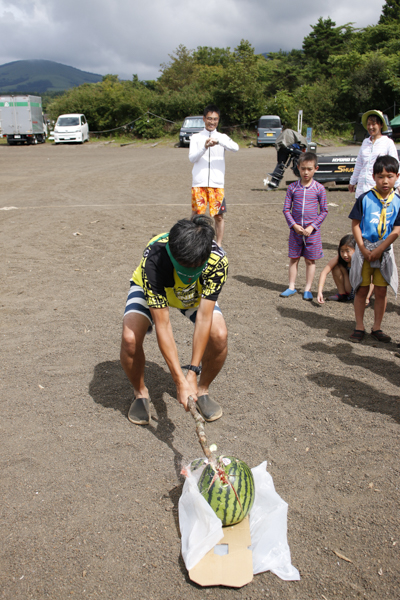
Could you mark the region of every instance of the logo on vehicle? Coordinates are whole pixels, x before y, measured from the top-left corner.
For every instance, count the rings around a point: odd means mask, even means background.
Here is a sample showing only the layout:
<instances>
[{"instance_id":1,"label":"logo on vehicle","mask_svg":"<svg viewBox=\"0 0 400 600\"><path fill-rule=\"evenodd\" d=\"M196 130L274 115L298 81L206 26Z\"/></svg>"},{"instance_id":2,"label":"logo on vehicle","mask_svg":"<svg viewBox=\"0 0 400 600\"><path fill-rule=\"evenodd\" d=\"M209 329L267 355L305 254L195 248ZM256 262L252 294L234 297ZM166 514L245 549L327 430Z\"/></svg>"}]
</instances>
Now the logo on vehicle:
<instances>
[{"instance_id":1,"label":"logo on vehicle","mask_svg":"<svg viewBox=\"0 0 400 600\"><path fill-rule=\"evenodd\" d=\"M335 171L336 173L340 173L344 172L353 173L354 171L354 166L352 167L347 167L344 165L340 165Z\"/></svg>"},{"instance_id":2,"label":"logo on vehicle","mask_svg":"<svg viewBox=\"0 0 400 600\"><path fill-rule=\"evenodd\" d=\"M356 157L342 157L340 158L332 158L332 162L356 162Z\"/></svg>"}]
</instances>

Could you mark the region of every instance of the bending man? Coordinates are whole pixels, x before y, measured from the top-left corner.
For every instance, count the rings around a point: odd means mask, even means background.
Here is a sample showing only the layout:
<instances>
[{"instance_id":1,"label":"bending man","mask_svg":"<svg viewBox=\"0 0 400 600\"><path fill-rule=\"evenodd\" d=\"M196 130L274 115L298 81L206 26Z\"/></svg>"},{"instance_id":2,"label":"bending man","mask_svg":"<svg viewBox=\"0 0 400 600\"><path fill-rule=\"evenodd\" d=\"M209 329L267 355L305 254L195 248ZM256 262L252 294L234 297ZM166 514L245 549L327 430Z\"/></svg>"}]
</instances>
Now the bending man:
<instances>
[{"instance_id":1,"label":"bending man","mask_svg":"<svg viewBox=\"0 0 400 600\"><path fill-rule=\"evenodd\" d=\"M194 216L192 220L182 219L173 226L170 232L157 236L150 241L145 250L140 264L133 274L124 315L121 351L121 363L134 389L135 398L129 410L128 419L134 424L147 425L150 421L149 393L144 381L145 361L143 342L146 334L155 325L158 344L176 385L178 401L187 409L187 400L190 394L197 402L197 409L208 422L221 418L222 410L218 403L209 397L209 386L223 366L227 353L227 331L225 321L217 302L218 296L227 278L228 260L224 251L213 241L214 233L211 220L204 216ZM169 307L175 307L194 323L193 345L190 365L185 378L180 364L169 316Z\"/></svg>"}]
</instances>

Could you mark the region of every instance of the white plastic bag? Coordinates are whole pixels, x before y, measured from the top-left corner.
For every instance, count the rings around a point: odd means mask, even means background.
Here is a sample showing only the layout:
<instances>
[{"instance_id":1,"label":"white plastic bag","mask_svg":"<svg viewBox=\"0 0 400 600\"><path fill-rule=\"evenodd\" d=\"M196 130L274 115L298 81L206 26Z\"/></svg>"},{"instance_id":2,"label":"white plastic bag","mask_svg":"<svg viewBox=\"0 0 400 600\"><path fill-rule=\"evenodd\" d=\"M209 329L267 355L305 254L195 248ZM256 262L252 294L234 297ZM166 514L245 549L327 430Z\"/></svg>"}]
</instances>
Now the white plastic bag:
<instances>
[{"instance_id":1,"label":"white plastic bag","mask_svg":"<svg viewBox=\"0 0 400 600\"><path fill-rule=\"evenodd\" d=\"M250 513L250 530L252 543L253 563L253 574L270 570L283 580L300 580L299 570L292 566L289 546L287 540L287 516L288 504L276 493L271 475L266 471L267 463L263 462L259 466L252 469L255 485L255 501Z\"/></svg>"},{"instance_id":2,"label":"white plastic bag","mask_svg":"<svg viewBox=\"0 0 400 600\"><path fill-rule=\"evenodd\" d=\"M204 468L199 468L192 472L189 468L184 485L182 494L179 500L179 522L181 534L181 549L183 558L188 571L192 569L205 555L211 549L223 538L222 523L208 503L200 493L198 487L198 482Z\"/></svg>"},{"instance_id":3,"label":"white plastic bag","mask_svg":"<svg viewBox=\"0 0 400 600\"><path fill-rule=\"evenodd\" d=\"M290 550L287 541L287 512L288 506L275 491L272 478L266 469L268 463L264 462L258 466L252 469L255 485L255 500L250 515L250 530L252 543L253 567L254 574L270 570L283 580L299 580L300 576L296 568L291 565ZM222 523L198 490L198 481L204 467L191 472L189 468L183 488L182 496L179 501L179 521L181 533L181 544L182 554L187 570L191 570L223 537Z\"/></svg>"}]
</instances>

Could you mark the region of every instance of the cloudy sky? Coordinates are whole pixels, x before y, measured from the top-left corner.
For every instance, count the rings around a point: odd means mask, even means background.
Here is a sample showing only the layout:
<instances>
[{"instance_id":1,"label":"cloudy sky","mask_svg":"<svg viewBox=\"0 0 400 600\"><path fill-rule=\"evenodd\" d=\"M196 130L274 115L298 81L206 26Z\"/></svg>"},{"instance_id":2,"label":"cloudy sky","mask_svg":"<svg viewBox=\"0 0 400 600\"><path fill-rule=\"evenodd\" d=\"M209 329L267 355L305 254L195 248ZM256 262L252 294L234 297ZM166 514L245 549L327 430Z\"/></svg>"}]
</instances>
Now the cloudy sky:
<instances>
[{"instance_id":1,"label":"cloudy sky","mask_svg":"<svg viewBox=\"0 0 400 600\"><path fill-rule=\"evenodd\" d=\"M338 25L353 22L355 27L363 27L378 22L384 0L262 0L146 0L61 0L0 0L0 64L25 59L48 59L101 75L109 73L118 74L121 79L130 79L134 72L141 79L154 79L158 77L160 64L169 61L169 56L181 43L191 50L199 46L236 47L241 39L248 39L258 53L283 49L301 48L303 38L310 32L310 25L315 24L320 16L326 18L330 16Z\"/></svg>"}]
</instances>

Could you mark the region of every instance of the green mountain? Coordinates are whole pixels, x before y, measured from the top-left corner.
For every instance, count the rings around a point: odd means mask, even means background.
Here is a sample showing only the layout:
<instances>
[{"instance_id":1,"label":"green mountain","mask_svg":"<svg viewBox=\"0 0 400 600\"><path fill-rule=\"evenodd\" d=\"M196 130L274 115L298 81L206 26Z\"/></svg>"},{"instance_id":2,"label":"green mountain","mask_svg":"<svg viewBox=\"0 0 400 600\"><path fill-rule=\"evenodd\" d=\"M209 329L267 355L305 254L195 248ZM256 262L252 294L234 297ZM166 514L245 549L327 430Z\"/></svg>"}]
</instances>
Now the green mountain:
<instances>
[{"instance_id":1,"label":"green mountain","mask_svg":"<svg viewBox=\"0 0 400 600\"><path fill-rule=\"evenodd\" d=\"M78 86L84 83L95 83L102 80L102 76L100 75L82 71L76 68L48 60L21 60L5 64L0 66L0 94L19 93L42 94L46 92L57 92L66 90L70 88Z\"/></svg>"}]
</instances>

